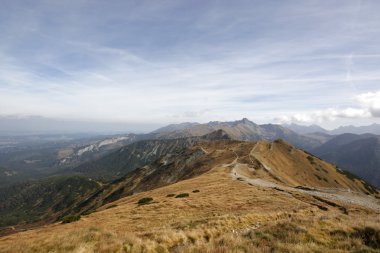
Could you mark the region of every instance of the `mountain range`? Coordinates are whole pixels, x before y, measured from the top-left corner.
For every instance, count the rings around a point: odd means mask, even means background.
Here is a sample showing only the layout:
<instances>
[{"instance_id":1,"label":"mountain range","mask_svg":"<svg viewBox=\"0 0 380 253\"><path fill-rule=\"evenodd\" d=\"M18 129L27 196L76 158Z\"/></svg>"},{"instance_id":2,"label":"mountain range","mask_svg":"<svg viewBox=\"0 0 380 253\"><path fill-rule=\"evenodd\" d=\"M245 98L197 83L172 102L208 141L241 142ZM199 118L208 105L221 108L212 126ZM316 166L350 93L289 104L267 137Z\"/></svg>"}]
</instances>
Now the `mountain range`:
<instances>
[{"instance_id":1,"label":"mountain range","mask_svg":"<svg viewBox=\"0 0 380 253\"><path fill-rule=\"evenodd\" d=\"M328 131L316 125L304 126L294 124L282 126L273 124L268 124L258 125L245 118L241 120L230 122L210 122L205 124L191 123L186 123L175 125L171 125L154 131L155 138L175 138L187 136L195 136L207 133L219 129L223 129L232 139L241 140L267 140L272 141L276 139L283 139L296 146L317 155L326 160L336 164L340 167L363 178L377 187L380 187L379 170L380 159L378 141L379 137L373 134L360 134L362 135L351 134L337 135L344 130L356 132L380 132L380 125L374 124L364 127L342 127L332 131ZM358 139L368 139L360 141L352 142ZM344 142L344 147L340 144Z\"/></svg>"},{"instance_id":2,"label":"mountain range","mask_svg":"<svg viewBox=\"0 0 380 253\"><path fill-rule=\"evenodd\" d=\"M365 252L376 252L379 246L377 238L380 233L378 226L378 216L380 212L380 192L364 181L321 159L282 140L266 141L233 140L226 131L220 129L201 137L187 137L171 140L144 140L128 145L115 152L127 152L118 160L142 157L143 161L138 168L127 171L125 175L107 183L86 179L82 176L63 176L33 184L8 189L6 193L1 195L1 217L13 218L33 216L29 222L40 222L32 231L20 231L33 225L24 223L13 227L5 228L2 232L4 236L0 238L0 252L7 252L119 252L226 252L234 248L247 252L273 252L290 251L297 247L302 252L326 252L355 250ZM126 163L121 163L114 168L124 168ZM36 211L23 213L24 208ZM58 222L49 225L53 218ZM113 152L107 156L115 157Z\"/></svg>"},{"instance_id":3,"label":"mountain range","mask_svg":"<svg viewBox=\"0 0 380 253\"><path fill-rule=\"evenodd\" d=\"M353 173L357 174L373 184L379 187L378 183L372 175L377 173L379 160L377 155L363 156L361 163L357 162L350 165L343 162L346 158L331 158L339 155L326 154L333 151L329 148L331 139L340 138L350 140L349 135L338 137L327 133L317 126L306 127L307 131L300 126L294 124L289 126L293 131L283 126L272 124L258 125L245 118L241 120L229 122L210 122L205 124L191 123L173 124L156 130L147 134L133 134L92 137L71 140L72 137L52 136L45 140L39 137L29 138L29 142L22 142L18 139L5 138L0 150L0 164L3 168L0 173L4 175L0 180L2 187L15 183L31 179L36 179L59 174L76 173L99 180L113 180L140 166L143 162L156 160L165 150L158 149L158 153L154 155L145 152L152 152L148 145L159 146L159 140L170 140L186 137L198 137L212 132L221 129L232 139L248 141L249 140L266 140L271 141L281 138L298 147L318 155ZM376 154L376 145L367 148L372 150L366 153ZM128 163L119 157L129 156ZM309 131L320 131L322 132L305 133ZM130 150L138 153L129 154ZM361 174L360 170L367 171ZM371 128L377 128L375 124ZM337 149L334 153L340 153ZM142 140L147 142L138 142Z\"/></svg>"},{"instance_id":4,"label":"mountain range","mask_svg":"<svg viewBox=\"0 0 380 253\"><path fill-rule=\"evenodd\" d=\"M295 132L301 134L323 133L325 134L336 135L338 135L347 133L358 134L364 134L368 133L378 135L380 135L380 124L376 124L376 123L366 126L355 126L351 125L347 126L341 126L335 129L331 130L327 130L317 125L311 125L307 126L303 125L299 125L294 123L290 124L284 124L283 126L294 131Z\"/></svg>"},{"instance_id":5,"label":"mountain range","mask_svg":"<svg viewBox=\"0 0 380 253\"><path fill-rule=\"evenodd\" d=\"M170 125L167 127L161 128L153 132L155 138L162 139L169 139L194 136L201 136L220 129L226 132L232 139L249 141L247 140L273 140L281 138L301 148L308 149L321 145L319 141L299 134L280 125L272 124L268 124L258 125L244 117L242 120L240 120L229 122L223 122L215 121L203 124L193 123L185 123L177 125Z\"/></svg>"},{"instance_id":6,"label":"mountain range","mask_svg":"<svg viewBox=\"0 0 380 253\"><path fill-rule=\"evenodd\" d=\"M293 187L305 187L311 190L315 187L342 188L371 195L378 191L372 185L379 187L379 167L380 161L378 136L369 134L362 135L348 134L334 136L325 133L299 134L282 126L273 124L258 125L245 118L234 122L185 123L177 125L170 125L147 134L131 134L85 139L74 144L70 142L57 142L57 147L45 142L40 150L49 150L49 152L39 152L39 156L47 154L54 173L45 174L40 170L36 181L22 181L15 184L10 179L24 172L2 167L0 173L4 173L5 183L0 190L0 198L4 204L0 206L0 226L15 225L24 228L36 223L41 224L59 219L70 214L84 214L95 210L108 203L141 191L146 191L205 173L213 166L202 167L203 162L192 163L208 152L198 146L202 143L209 146L220 145L212 152L225 154L210 159L224 160L224 155L230 159L225 150L231 150L234 145L254 145L260 152L251 152L248 156L252 164L262 169L266 173L256 173L260 178ZM25 170L28 165L24 160L37 160L35 154L31 155L25 149L21 161L13 158L13 162L24 162ZM286 156L281 152L272 153L274 147L282 147L281 150L289 150ZM354 185L340 179L339 175L343 175L353 181ZM311 167L300 162L305 154ZM322 164L320 158L337 165ZM183 171L188 165L192 164L192 169ZM357 175L370 183L369 184L353 175ZM73 192L66 190L68 186L73 188ZM19 146L15 146L17 154ZM28 175L24 173L22 178Z\"/></svg>"},{"instance_id":7,"label":"mountain range","mask_svg":"<svg viewBox=\"0 0 380 253\"><path fill-rule=\"evenodd\" d=\"M343 134L335 137L311 151L313 153L325 160L336 164L348 171L363 178L368 182L379 188L380 188L380 136L369 134L355 135L357 134Z\"/></svg>"}]
</instances>

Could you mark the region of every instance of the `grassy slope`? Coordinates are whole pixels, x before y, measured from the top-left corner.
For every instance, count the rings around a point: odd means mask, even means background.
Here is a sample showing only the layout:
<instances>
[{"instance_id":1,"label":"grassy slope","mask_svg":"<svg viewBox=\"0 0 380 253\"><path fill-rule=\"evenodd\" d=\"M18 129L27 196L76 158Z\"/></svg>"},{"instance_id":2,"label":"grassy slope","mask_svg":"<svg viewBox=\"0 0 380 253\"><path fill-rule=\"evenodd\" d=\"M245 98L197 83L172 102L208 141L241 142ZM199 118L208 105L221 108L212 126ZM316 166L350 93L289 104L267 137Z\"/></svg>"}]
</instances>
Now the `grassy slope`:
<instances>
[{"instance_id":1,"label":"grassy slope","mask_svg":"<svg viewBox=\"0 0 380 253\"><path fill-rule=\"evenodd\" d=\"M105 185L100 186L96 181L84 177L76 176L61 176L51 177L37 181L30 181L7 187L0 188L0 227L21 224L18 228L23 229L32 226L31 222L51 222L64 215L76 213L82 213L114 200L119 199L121 194L130 194L138 190L133 187L136 183L134 177L138 182L146 173L138 173L145 168L132 173L130 177L120 178L117 180L125 183L119 187L118 192L112 191L118 183L114 182L109 186ZM214 134L202 137L198 137L183 139L154 141L143 141L132 144L99 160L98 163L90 163L101 168L100 173L104 173L108 175L117 175L117 168L127 170L132 170L138 165L142 166L155 160L164 154L171 154L190 146L201 139L226 138L223 132L215 132ZM143 183L139 183L139 192L153 184L154 179L148 176ZM90 166L90 174L100 175L98 170ZM178 162L182 156L186 158L186 154L179 154L178 160L176 156L172 158L173 162ZM155 185L155 188L163 184L159 180ZM4 234L6 230L1 230L0 234ZM178 175L179 179L186 175ZM152 173L158 175L157 180L161 173ZM154 170L152 167L148 172Z\"/></svg>"},{"instance_id":2,"label":"grassy slope","mask_svg":"<svg viewBox=\"0 0 380 253\"><path fill-rule=\"evenodd\" d=\"M358 206L315 198L309 195L298 192L283 192L273 188L263 188L232 180L229 167L224 165L231 162L237 153L239 163L244 163L255 145L251 143L237 143L230 145L225 145L221 142L219 146L202 146L210 156L229 151L233 153L228 160L220 163L216 160L212 160L212 169L203 175L160 188L126 197L102 207L96 212L84 217L77 222L68 224L57 224L0 238L0 252L7 252L274 252L378 252L380 245L380 216L375 211ZM287 145L279 144L271 150L280 149L283 154L278 162L287 160L285 153L293 151L286 149ZM138 200L145 197L153 197L153 203L145 205L137 205ZM189 193L191 197L185 198L166 197L168 194ZM346 176L339 173L335 176L339 182ZM309 162L306 153L301 164ZM361 187L358 181L352 187ZM347 210L344 214L339 206ZM201 191L193 194L192 190ZM315 184L321 180L316 179Z\"/></svg>"},{"instance_id":3,"label":"grassy slope","mask_svg":"<svg viewBox=\"0 0 380 253\"><path fill-rule=\"evenodd\" d=\"M215 166L227 163L238 156L238 161L243 167L247 168L244 173L256 178L260 178L271 181L275 183L282 183L294 187L298 186L321 187L325 187L344 190L350 189L352 191L371 194L376 192L364 182L360 180L344 174L338 170L334 166L293 147L283 141L278 141L271 143L263 141L257 142L248 142L230 141L203 142L177 153L162 157L151 164L138 169L130 173L126 176L115 181L99 191L79 205L76 212L87 212L107 203L135 193L153 189L162 186L174 183L178 181L199 175L211 169ZM266 171L264 165L272 168L270 172ZM248 168L257 166L257 169L253 171ZM208 154L204 154L204 149L208 150Z\"/></svg>"}]
</instances>

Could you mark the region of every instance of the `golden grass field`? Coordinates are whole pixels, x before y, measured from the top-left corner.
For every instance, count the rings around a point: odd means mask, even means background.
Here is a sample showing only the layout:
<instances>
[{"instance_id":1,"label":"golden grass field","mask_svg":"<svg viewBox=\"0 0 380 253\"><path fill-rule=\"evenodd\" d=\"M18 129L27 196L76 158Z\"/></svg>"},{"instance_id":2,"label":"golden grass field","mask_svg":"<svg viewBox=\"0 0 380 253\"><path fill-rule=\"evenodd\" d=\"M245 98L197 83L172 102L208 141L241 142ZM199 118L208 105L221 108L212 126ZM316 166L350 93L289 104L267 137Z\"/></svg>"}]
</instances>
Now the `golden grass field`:
<instances>
[{"instance_id":1,"label":"golden grass field","mask_svg":"<svg viewBox=\"0 0 380 253\"><path fill-rule=\"evenodd\" d=\"M58 223L0 238L0 252L39 252L161 252L309 252L380 252L380 216L378 211L345 202L332 201L335 206L298 191L288 192L268 187L255 186L235 179L231 176L231 166L215 163L213 169L199 176L160 188L126 197L102 207L98 211L82 217L79 221L67 224ZM153 197L153 203L138 206L137 201L145 197ZM231 150L242 156L241 144L235 143ZM189 197L181 198L167 197L168 194L189 193ZM202 147L209 151L210 147ZM343 206L347 212L342 212ZM200 192L193 193L194 189Z\"/></svg>"}]
</instances>

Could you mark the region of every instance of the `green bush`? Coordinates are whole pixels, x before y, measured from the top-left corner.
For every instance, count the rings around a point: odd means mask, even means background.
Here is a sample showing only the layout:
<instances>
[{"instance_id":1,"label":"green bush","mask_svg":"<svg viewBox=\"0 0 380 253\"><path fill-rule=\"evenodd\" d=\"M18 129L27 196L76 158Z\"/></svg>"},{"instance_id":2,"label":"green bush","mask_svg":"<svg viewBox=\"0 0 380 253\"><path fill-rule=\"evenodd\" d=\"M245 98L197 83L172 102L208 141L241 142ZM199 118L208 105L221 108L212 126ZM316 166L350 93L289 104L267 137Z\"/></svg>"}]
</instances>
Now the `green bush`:
<instances>
[{"instance_id":1,"label":"green bush","mask_svg":"<svg viewBox=\"0 0 380 253\"><path fill-rule=\"evenodd\" d=\"M152 202L153 200L154 199L150 197L146 197L141 199L137 202L137 204L142 205L148 204Z\"/></svg>"},{"instance_id":2,"label":"green bush","mask_svg":"<svg viewBox=\"0 0 380 253\"><path fill-rule=\"evenodd\" d=\"M192 191L193 193L197 193L201 191L197 189Z\"/></svg>"},{"instance_id":3,"label":"green bush","mask_svg":"<svg viewBox=\"0 0 380 253\"><path fill-rule=\"evenodd\" d=\"M63 217L62 219L62 223L69 223L77 221L82 217L78 214L73 214L75 215L68 215Z\"/></svg>"},{"instance_id":4,"label":"green bush","mask_svg":"<svg viewBox=\"0 0 380 253\"><path fill-rule=\"evenodd\" d=\"M189 194L187 193L182 193L177 195L176 194L175 198L182 198L189 197Z\"/></svg>"}]
</instances>

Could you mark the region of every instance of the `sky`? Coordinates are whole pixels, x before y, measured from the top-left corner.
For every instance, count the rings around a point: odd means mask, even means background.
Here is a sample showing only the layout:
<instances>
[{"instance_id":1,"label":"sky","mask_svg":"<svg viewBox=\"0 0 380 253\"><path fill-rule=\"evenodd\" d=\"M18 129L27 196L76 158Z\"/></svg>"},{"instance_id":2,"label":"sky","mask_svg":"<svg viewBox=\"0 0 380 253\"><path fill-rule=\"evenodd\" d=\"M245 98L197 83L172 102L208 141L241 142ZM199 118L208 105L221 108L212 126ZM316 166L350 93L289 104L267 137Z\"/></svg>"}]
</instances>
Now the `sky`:
<instances>
[{"instance_id":1,"label":"sky","mask_svg":"<svg viewBox=\"0 0 380 253\"><path fill-rule=\"evenodd\" d=\"M279 123L318 124L327 128L333 128L342 125L365 125L380 122L380 1L338 0L300 1L294 0L229 1L197 0L186 1L182 0L111 0L2 0L0 12L0 117L42 117L47 119L132 125L136 128L146 129L171 123L188 122L229 121L246 117L257 123Z\"/></svg>"}]
</instances>

